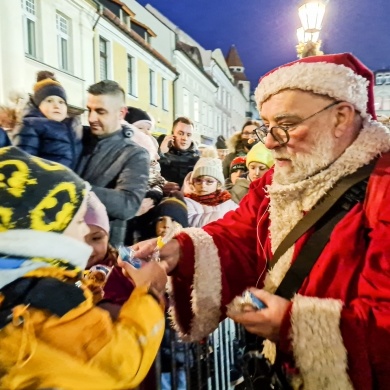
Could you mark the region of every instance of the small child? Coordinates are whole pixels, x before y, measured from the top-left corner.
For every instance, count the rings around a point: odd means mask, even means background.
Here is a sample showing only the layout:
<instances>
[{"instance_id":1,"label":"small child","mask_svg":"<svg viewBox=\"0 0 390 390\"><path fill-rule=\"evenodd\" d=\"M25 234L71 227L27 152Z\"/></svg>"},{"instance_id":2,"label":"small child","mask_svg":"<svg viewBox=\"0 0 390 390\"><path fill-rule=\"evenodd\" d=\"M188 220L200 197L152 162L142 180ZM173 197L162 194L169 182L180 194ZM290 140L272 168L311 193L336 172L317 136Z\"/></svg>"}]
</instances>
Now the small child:
<instances>
[{"instance_id":1,"label":"small child","mask_svg":"<svg viewBox=\"0 0 390 390\"><path fill-rule=\"evenodd\" d=\"M234 210L238 207L231 199L230 193L222 188L224 178L222 168L222 163L219 158L207 157L201 157L195 165L189 181L190 192L185 193L185 199L188 209L189 225L193 227L201 227L222 217L229 211Z\"/></svg>"},{"instance_id":2,"label":"small child","mask_svg":"<svg viewBox=\"0 0 390 390\"><path fill-rule=\"evenodd\" d=\"M239 177L240 177L248 171L246 165L246 156L239 156L235 158L231 161L230 168L230 177L225 180L225 188L229 191L230 191L232 187L233 187Z\"/></svg>"},{"instance_id":3,"label":"small child","mask_svg":"<svg viewBox=\"0 0 390 390\"><path fill-rule=\"evenodd\" d=\"M168 198L164 198L160 203L154 210L154 222L155 236L164 236L168 230L170 230L175 224L180 226L182 228L188 227L188 212L186 203L182 200L175 197L170 197Z\"/></svg>"},{"instance_id":4,"label":"small child","mask_svg":"<svg viewBox=\"0 0 390 390\"><path fill-rule=\"evenodd\" d=\"M248 173L246 173L241 177L237 179L234 185L231 189L230 192L233 200L238 204L241 200L248 192L250 183L262 177L274 164L274 160L271 151L265 147L265 145L259 142L251 148L246 157L246 165L248 169Z\"/></svg>"},{"instance_id":5,"label":"small child","mask_svg":"<svg viewBox=\"0 0 390 390\"><path fill-rule=\"evenodd\" d=\"M87 205L87 211L84 219L90 230L90 231L85 237L86 243L92 247L93 251L87 263L86 270L96 265L112 266L116 263L116 259L118 255L117 251L109 244L109 229L110 231L109 219L104 205L98 198L95 193L91 192L89 194Z\"/></svg>"},{"instance_id":6,"label":"small child","mask_svg":"<svg viewBox=\"0 0 390 390\"><path fill-rule=\"evenodd\" d=\"M167 281L165 272L156 261L132 272L132 281L136 286L131 296L126 298L116 321L112 321L107 313L93 304L91 291L80 277L92 250L83 240L89 229L84 220L87 207L88 184L66 167L34 157L15 147L9 147L1 149L0 160L1 172L5 185L0 186L0 206L6 218L0 218L0 389L48 388L69 389L135 389L146 375L157 353L163 336L165 321L161 297ZM20 180L15 180L15 171L22 175Z\"/></svg>"},{"instance_id":7,"label":"small child","mask_svg":"<svg viewBox=\"0 0 390 390\"><path fill-rule=\"evenodd\" d=\"M53 73L46 71L40 71L37 76L37 82L34 87L34 95L32 96L31 107L23 119L23 124L18 134L15 138L15 145L22 149L28 153L48 160L60 163L74 170L78 161L82 149L81 136L81 126L75 125L76 119L67 118L67 99L65 91L61 85L55 78ZM80 134L76 134L76 128L80 128Z\"/></svg>"}]
</instances>

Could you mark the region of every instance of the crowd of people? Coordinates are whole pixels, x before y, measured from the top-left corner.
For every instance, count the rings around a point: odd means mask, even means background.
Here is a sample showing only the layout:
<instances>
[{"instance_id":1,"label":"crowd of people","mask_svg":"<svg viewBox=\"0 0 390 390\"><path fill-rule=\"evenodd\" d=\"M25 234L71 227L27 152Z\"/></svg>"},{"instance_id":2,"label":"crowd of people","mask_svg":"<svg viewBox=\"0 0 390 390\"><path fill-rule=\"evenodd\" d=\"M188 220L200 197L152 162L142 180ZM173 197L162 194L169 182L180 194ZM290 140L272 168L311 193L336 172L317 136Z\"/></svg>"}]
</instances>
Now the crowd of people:
<instances>
[{"instance_id":1,"label":"crowd of people","mask_svg":"<svg viewBox=\"0 0 390 390\"><path fill-rule=\"evenodd\" d=\"M126 106L124 89L115 81L105 79L87 88L88 126L83 126L79 117L69 115L66 91L52 72L40 71L29 100L21 109L0 106L0 388L132 389L142 384L161 346L172 339L164 331L176 332L182 341L197 341L209 335L227 315L262 340L256 347L275 368L275 373L285 388L322 389L384 389L390 386L390 367L387 357L390 334L389 246L390 136L389 129L375 119L372 73L350 53L310 57L281 66L262 77L255 93L262 122L249 120L227 142L220 136L215 146L231 151L226 156L211 145L201 148L194 140L194 125L189 117L176 117L170 134L155 138L153 116L139 108ZM266 306L261 309L242 299L247 289ZM170 388L169 375L162 375L163 390ZM186 388L185 377L179 369L181 390ZM171 287L167 295L168 274ZM174 325L169 326L168 311ZM122 253L129 247L127 259Z\"/></svg>"}]
</instances>

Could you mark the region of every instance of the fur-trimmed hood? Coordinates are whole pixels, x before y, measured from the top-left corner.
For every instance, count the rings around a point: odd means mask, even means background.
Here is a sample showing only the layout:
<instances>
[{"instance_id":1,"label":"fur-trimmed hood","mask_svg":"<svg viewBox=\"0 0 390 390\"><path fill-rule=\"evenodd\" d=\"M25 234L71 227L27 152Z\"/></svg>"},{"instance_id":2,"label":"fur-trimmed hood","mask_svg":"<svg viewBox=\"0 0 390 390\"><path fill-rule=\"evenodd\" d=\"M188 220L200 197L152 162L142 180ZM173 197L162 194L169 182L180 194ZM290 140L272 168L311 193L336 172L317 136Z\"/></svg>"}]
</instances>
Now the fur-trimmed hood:
<instances>
[{"instance_id":1,"label":"fur-trimmed hood","mask_svg":"<svg viewBox=\"0 0 390 390\"><path fill-rule=\"evenodd\" d=\"M228 139L226 143L229 151L229 153L233 153L244 152L244 147L241 138L241 132L236 132Z\"/></svg>"}]
</instances>

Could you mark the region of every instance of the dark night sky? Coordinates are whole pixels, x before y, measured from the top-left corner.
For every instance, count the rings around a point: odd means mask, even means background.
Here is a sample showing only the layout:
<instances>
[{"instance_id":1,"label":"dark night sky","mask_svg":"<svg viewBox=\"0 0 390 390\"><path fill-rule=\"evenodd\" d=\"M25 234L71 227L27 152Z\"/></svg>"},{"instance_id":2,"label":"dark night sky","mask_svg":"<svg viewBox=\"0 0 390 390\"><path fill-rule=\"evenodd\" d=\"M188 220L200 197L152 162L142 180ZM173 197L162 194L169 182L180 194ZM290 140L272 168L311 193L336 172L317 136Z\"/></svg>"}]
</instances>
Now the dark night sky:
<instances>
[{"instance_id":1,"label":"dark night sky","mask_svg":"<svg viewBox=\"0 0 390 390\"><path fill-rule=\"evenodd\" d=\"M297 10L300 0L137 0L144 5L149 3L202 45L206 49L212 50L219 47L226 56L231 45L235 44L245 67L245 72L254 89L259 77L271 69L282 64L296 59L295 45L297 44L296 31L300 24ZM390 69L390 0L329 0L326 10L321 35L322 49L326 54L350 51L373 70Z\"/></svg>"}]
</instances>

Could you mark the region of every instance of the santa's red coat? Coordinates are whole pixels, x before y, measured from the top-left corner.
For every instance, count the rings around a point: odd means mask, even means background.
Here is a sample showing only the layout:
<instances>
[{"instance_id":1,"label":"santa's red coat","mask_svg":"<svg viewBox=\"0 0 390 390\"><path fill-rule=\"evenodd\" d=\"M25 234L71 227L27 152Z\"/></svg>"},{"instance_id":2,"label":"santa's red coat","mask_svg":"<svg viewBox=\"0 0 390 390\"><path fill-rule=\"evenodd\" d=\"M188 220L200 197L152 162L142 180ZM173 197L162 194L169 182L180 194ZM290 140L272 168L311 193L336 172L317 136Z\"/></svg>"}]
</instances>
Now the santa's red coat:
<instances>
[{"instance_id":1,"label":"santa's red coat","mask_svg":"<svg viewBox=\"0 0 390 390\"><path fill-rule=\"evenodd\" d=\"M292 303L290 312L286 314L280 337L279 351L293 355L297 367L303 372L305 388L376 389L390 389L390 182L389 178L390 168L385 166L369 183L369 202L365 204L359 203L337 224L328 243ZM240 204L239 209L226 215L223 219L208 225L202 229L188 229L178 237L182 252L182 259L173 274L173 289L175 300L174 316L179 330L189 339L199 339L214 329L226 313L226 305L246 288L252 286L262 287L266 273L265 269L267 260L272 258L269 228L269 199L263 187L271 183L273 173L271 169L263 178L252 184L250 191ZM310 235L310 231L296 242L292 262ZM326 385L327 381L338 385Z\"/></svg>"}]
</instances>

